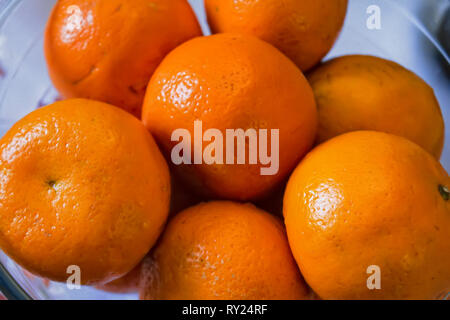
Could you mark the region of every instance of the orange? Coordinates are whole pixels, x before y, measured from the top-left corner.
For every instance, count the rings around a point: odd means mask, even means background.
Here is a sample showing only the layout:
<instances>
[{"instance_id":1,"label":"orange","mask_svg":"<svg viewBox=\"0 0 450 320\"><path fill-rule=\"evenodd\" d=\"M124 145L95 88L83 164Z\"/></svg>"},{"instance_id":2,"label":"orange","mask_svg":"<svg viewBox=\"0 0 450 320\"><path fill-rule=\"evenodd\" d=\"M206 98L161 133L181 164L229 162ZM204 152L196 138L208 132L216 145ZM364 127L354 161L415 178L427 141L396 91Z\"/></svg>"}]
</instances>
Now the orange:
<instances>
[{"instance_id":1,"label":"orange","mask_svg":"<svg viewBox=\"0 0 450 320\"><path fill-rule=\"evenodd\" d=\"M415 144L404 138L380 132L360 131L345 134L330 140L319 146L307 156L294 172L289 181L284 200L284 214L290 246L305 279L314 291L323 299L433 299L450 290L450 204L449 200L450 178L443 168L431 155Z\"/></svg>"},{"instance_id":2,"label":"orange","mask_svg":"<svg viewBox=\"0 0 450 320\"><path fill-rule=\"evenodd\" d=\"M314 66L326 55L333 45L342 27L346 15L347 5L347 0L249 0L204 0L209 24L213 33L230 32L238 32L256 36L274 45L291 59L303 70L307 70Z\"/></svg>"},{"instance_id":3,"label":"orange","mask_svg":"<svg viewBox=\"0 0 450 320\"><path fill-rule=\"evenodd\" d=\"M174 299L200 300L205 299L305 299L308 295L308 290L298 270L289 248L284 228L278 219L250 204L239 204L231 202L210 202L197 205L180 213L171 220L158 245L152 253L149 259L144 260L142 275L141 297L145 299L169 300Z\"/></svg>"},{"instance_id":4,"label":"orange","mask_svg":"<svg viewBox=\"0 0 450 320\"><path fill-rule=\"evenodd\" d=\"M167 165L152 137L137 119L118 108L99 102L80 99L59 102L32 112L13 126L0 141L0 248L20 265L37 275L56 281L65 281L69 276L66 272L69 265L80 267L82 284L97 284L111 281L131 271L141 260L154 244L163 228L168 214L170 194L170 179Z\"/></svg>"},{"instance_id":5,"label":"orange","mask_svg":"<svg viewBox=\"0 0 450 320\"><path fill-rule=\"evenodd\" d=\"M167 53L186 40L202 35L201 29L191 8L186 0L58 0L49 19L45 35L45 52L49 72L54 85L65 98L91 98L116 105L139 117L146 87L155 69Z\"/></svg>"},{"instance_id":6,"label":"orange","mask_svg":"<svg viewBox=\"0 0 450 320\"><path fill-rule=\"evenodd\" d=\"M336 58L320 66L309 75L309 79L317 100L319 116L319 123L318 142L320 143L343 133L359 130L371 130L384 132L402 136L418 144L437 158L441 155L444 139L444 123L439 104L431 87L415 74L394 62L371 56L354 55Z\"/></svg>"},{"instance_id":7,"label":"orange","mask_svg":"<svg viewBox=\"0 0 450 320\"><path fill-rule=\"evenodd\" d=\"M167 158L171 159L172 149L181 142L172 139L173 132L179 129L187 130L192 142L183 141L191 147L191 163L194 163L195 138L194 121L201 121L203 133L210 129L218 129L223 137L223 149L217 148L223 152L223 165L218 160L212 164L178 164L175 169L182 178L190 184L191 188L209 196L235 200L247 200L263 196L283 180L313 145L317 126L317 113L312 90L299 69L274 47L254 37L235 34L221 34L191 40L178 47L167 56L155 72L148 87L144 104L142 118L144 123L161 146ZM234 139L234 150L226 147L227 129L232 130L241 129L245 131L253 128L257 136L261 129L266 131L268 139L267 152L271 154L274 130L279 130L279 168L268 175L261 175L261 169L271 167L262 163L260 155L256 163L250 163L249 156L250 140L246 139L242 149L237 150L238 139ZM243 164L238 164L237 156L238 152L245 152L246 158ZM206 149L212 142L203 142L203 156ZM229 154L234 164L225 160ZM264 141L261 134L258 142ZM274 151L273 159L278 154Z\"/></svg>"}]
</instances>

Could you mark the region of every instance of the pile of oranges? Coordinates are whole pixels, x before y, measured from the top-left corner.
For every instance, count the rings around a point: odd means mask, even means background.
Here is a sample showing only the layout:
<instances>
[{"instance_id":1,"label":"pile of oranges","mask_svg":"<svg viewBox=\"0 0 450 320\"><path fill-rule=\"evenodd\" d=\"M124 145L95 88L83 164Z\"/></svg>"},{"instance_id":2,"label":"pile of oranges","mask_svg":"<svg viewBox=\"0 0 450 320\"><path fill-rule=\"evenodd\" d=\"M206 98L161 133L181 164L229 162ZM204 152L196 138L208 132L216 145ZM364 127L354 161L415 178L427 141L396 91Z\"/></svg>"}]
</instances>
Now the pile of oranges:
<instances>
[{"instance_id":1,"label":"pile of oranges","mask_svg":"<svg viewBox=\"0 0 450 320\"><path fill-rule=\"evenodd\" d=\"M347 0L205 0L206 13L213 35L205 37L187 0L59 0L51 13L45 35L45 54L51 79L65 100L39 109L22 118L0 141L0 248L25 269L47 279L65 282L69 265L80 267L82 284L114 292L139 291L141 299L437 299L450 291L450 177L438 162L444 144L444 121L432 89L419 77L396 63L376 57L353 55L320 62L332 47L346 18ZM276 130L277 136L266 144L255 144L264 161L252 162L252 132L270 134ZM232 135L231 152L217 143L231 129L242 129L244 140ZM275 172L264 174L268 156L277 163ZM193 138L199 133L195 123L202 123L200 150ZM174 149L186 162L173 162ZM182 140L175 132L184 132L193 139ZM207 153L212 161L196 161Z\"/></svg>"}]
</instances>

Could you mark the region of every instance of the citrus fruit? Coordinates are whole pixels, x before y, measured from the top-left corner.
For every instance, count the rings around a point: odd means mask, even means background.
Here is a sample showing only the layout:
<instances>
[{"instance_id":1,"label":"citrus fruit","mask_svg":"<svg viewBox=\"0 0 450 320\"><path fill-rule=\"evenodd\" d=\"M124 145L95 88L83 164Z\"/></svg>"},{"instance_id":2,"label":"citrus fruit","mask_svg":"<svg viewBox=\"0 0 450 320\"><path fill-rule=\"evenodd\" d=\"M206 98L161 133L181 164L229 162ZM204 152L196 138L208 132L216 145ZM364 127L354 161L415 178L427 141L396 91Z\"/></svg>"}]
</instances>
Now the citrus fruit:
<instances>
[{"instance_id":1,"label":"citrus fruit","mask_svg":"<svg viewBox=\"0 0 450 320\"><path fill-rule=\"evenodd\" d=\"M309 293L290 252L284 228L278 219L252 205L218 201L220 202L201 203L178 214L169 223L159 243L150 256L144 260L141 281L141 298L162 300L167 299L201 299L306 299Z\"/></svg>"},{"instance_id":2,"label":"citrus fruit","mask_svg":"<svg viewBox=\"0 0 450 320\"><path fill-rule=\"evenodd\" d=\"M190 40L178 47L167 56L155 72L147 89L142 116L143 122L157 140L166 156L175 166L176 173L195 190L204 195L233 200L246 200L261 197L286 178L301 158L307 153L314 143L317 125L317 113L312 90L300 70L287 58L271 45L251 36L235 34L222 34ZM183 158L190 156L188 160L176 164L173 158L175 147L182 143L190 148L183 150ZM208 146L217 143L211 155L214 161L208 162ZM243 140L227 134L231 131L241 130ZM173 135L180 130L187 133L187 138L179 139ZM206 135L208 130L218 136L207 142ZM270 158L267 164L261 154ZM244 136L249 131L254 132L253 139L251 134ZM250 154L255 155L253 163L250 159ZM203 146L197 147L199 139ZM200 162L195 161L198 154Z\"/></svg>"},{"instance_id":3,"label":"citrus fruit","mask_svg":"<svg viewBox=\"0 0 450 320\"><path fill-rule=\"evenodd\" d=\"M48 21L45 36L45 52L49 73L54 85L65 98L89 98L113 104L139 117L146 88L152 74L165 55L182 42L202 34L199 24L187 0L60 0L56 4Z\"/></svg>"},{"instance_id":4,"label":"citrus fruit","mask_svg":"<svg viewBox=\"0 0 450 320\"><path fill-rule=\"evenodd\" d=\"M95 101L78 99L59 102L34 111L15 124L0 141L0 248L22 266L35 274L56 281L66 281L68 268L79 268L81 284L95 284L109 282L131 271L151 248L161 232L169 211L170 181L168 167L155 142L140 121L119 108Z\"/></svg>"},{"instance_id":5,"label":"citrus fruit","mask_svg":"<svg viewBox=\"0 0 450 320\"><path fill-rule=\"evenodd\" d=\"M301 162L290 178L284 198L284 216L291 249L305 279L314 291L323 299L433 299L450 289L450 249L449 235L450 231L450 178L435 158L414 143L402 137L374 131L358 131L339 136L328 141L316 148Z\"/></svg>"},{"instance_id":6,"label":"citrus fruit","mask_svg":"<svg viewBox=\"0 0 450 320\"><path fill-rule=\"evenodd\" d=\"M274 45L291 59L303 70L307 70L314 66L326 55L333 45L342 27L345 18L347 7L347 0L317 0L313 1L303 0L205 0L205 5L208 21L213 33L230 32L244 33L256 36Z\"/></svg>"},{"instance_id":7,"label":"citrus fruit","mask_svg":"<svg viewBox=\"0 0 450 320\"><path fill-rule=\"evenodd\" d=\"M414 73L391 61L371 56L352 55L337 58L327 62L316 69L309 75L309 79L315 93L319 115L319 123L318 142L320 143L343 133L359 130L374 130L403 136L418 144L439 159L443 147L444 135L444 123L439 105L432 88Z\"/></svg>"}]
</instances>

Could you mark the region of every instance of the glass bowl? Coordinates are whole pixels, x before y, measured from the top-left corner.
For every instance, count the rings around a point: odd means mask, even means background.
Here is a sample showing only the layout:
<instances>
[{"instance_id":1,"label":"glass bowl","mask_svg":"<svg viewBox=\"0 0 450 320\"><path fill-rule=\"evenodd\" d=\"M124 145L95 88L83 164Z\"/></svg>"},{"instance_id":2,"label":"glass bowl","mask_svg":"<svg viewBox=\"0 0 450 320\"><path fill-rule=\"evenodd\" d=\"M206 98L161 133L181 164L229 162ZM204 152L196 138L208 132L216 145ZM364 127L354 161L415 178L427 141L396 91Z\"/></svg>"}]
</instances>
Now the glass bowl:
<instances>
[{"instance_id":1,"label":"glass bowl","mask_svg":"<svg viewBox=\"0 0 450 320\"><path fill-rule=\"evenodd\" d=\"M395 61L416 73L432 86L441 105L446 124L450 128L450 58L443 48L449 43L440 46L437 30L440 24L440 17L445 17L444 10L449 9L450 3L446 0L350 0L346 22L338 40L326 59L346 54L371 54ZM15 122L38 107L52 103L59 97L52 85L47 73L43 52L43 35L46 21L56 0L0 0L0 137L4 134ZM136 299L138 294L113 294L87 287L72 291L64 284L53 282L33 276L21 268L0 251L0 290L8 299ZM375 3L381 10L381 29L371 29L367 28L368 7ZM205 34L209 33L203 6L203 0L189 0L198 16ZM450 167L450 130L448 130L441 164L449 171Z\"/></svg>"}]
</instances>

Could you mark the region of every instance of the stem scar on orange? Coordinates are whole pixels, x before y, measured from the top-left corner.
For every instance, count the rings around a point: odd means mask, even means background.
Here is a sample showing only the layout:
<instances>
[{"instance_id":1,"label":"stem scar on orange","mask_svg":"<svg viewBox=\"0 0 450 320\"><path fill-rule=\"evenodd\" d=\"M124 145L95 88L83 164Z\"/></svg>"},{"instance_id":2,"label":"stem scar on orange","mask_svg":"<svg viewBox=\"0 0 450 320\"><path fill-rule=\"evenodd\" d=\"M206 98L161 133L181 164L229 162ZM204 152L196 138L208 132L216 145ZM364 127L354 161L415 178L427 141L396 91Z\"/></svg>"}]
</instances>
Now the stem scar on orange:
<instances>
[{"instance_id":1,"label":"stem scar on orange","mask_svg":"<svg viewBox=\"0 0 450 320\"><path fill-rule=\"evenodd\" d=\"M374 131L358 131L339 136L320 145L303 160L291 176L284 198L284 216L291 248L304 277L313 290L323 299L435 299L450 290L450 207L449 196L450 178L436 159L417 145L402 137ZM369 290L367 268L374 265L379 267L382 287L378 290Z\"/></svg>"},{"instance_id":2,"label":"stem scar on orange","mask_svg":"<svg viewBox=\"0 0 450 320\"><path fill-rule=\"evenodd\" d=\"M57 281L67 281L67 269L70 265L80 267L82 284L99 284L111 281L126 274L136 266L153 246L162 230L168 215L170 194L170 179L168 167L154 140L139 120L120 109L100 102L78 99L59 102L34 111L15 124L0 141L0 248L23 267L40 276Z\"/></svg>"}]
</instances>

